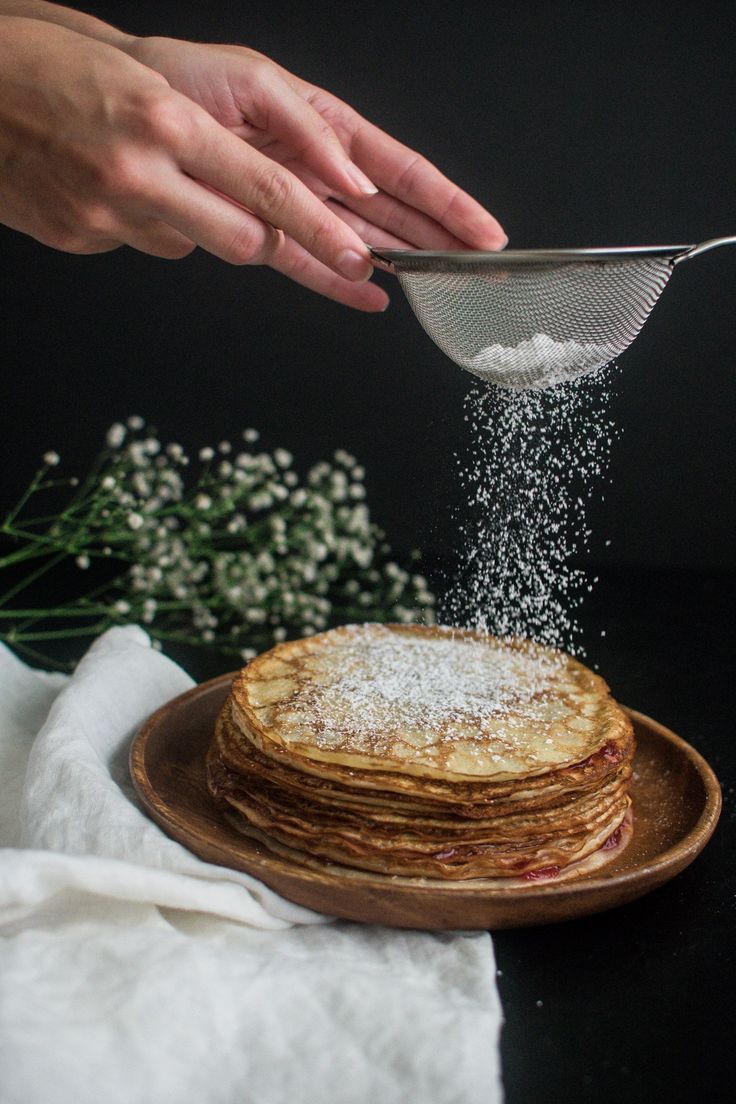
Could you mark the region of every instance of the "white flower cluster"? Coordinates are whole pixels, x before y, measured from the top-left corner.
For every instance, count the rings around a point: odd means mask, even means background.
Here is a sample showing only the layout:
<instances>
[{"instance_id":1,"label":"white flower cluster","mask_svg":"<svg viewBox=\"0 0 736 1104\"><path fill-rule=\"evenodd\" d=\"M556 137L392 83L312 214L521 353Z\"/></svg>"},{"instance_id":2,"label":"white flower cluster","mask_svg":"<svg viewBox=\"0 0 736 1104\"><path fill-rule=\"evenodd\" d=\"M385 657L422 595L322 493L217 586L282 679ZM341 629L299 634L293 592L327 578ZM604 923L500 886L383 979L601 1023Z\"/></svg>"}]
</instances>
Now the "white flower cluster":
<instances>
[{"instance_id":1,"label":"white flower cluster","mask_svg":"<svg viewBox=\"0 0 736 1104\"><path fill-rule=\"evenodd\" d=\"M131 564L118 582L118 600L111 608L113 619L143 620L159 638L212 644L247 657L251 650L297 634L307 635L344 621L367 620L433 621L434 599L423 576L409 573L390 560L384 535L372 521L365 500L365 470L345 450L337 450L332 461L316 463L301 481L288 450L254 451L260 436L255 429L244 430L242 450L227 441L199 450L200 474L188 489L182 475L190 460L180 444L163 445L155 432L136 417L109 428L105 463L90 498L89 521L97 542ZM84 547L75 558L79 567L86 570L95 551Z\"/></svg>"}]
</instances>

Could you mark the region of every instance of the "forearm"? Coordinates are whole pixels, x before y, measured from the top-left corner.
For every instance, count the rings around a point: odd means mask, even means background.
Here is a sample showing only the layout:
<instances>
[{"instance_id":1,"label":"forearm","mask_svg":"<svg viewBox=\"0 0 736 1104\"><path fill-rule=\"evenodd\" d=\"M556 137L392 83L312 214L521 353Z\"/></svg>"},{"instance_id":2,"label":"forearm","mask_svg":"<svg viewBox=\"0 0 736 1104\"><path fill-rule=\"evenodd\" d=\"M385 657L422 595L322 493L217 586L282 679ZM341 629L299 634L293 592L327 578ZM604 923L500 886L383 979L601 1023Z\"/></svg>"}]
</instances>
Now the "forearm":
<instances>
[{"instance_id":1,"label":"forearm","mask_svg":"<svg viewBox=\"0 0 736 1104\"><path fill-rule=\"evenodd\" d=\"M134 41L135 36L128 35L92 16L57 4L47 3L42 0L0 0L0 16L12 16L38 20L59 25L86 36L119 48L124 49Z\"/></svg>"}]
</instances>

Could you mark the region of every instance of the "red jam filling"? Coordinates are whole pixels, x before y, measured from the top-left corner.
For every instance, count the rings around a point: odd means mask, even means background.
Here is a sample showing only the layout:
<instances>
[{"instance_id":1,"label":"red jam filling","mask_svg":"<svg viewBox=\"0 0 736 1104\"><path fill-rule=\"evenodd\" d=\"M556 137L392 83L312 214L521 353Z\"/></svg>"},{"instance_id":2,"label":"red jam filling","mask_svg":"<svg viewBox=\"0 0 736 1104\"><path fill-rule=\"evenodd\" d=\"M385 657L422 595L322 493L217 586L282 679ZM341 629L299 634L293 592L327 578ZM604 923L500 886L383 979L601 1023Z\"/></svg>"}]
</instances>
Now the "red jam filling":
<instances>
[{"instance_id":1,"label":"red jam filling","mask_svg":"<svg viewBox=\"0 0 736 1104\"><path fill-rule=\"evenodd\" d=\"M560 871L559 865L553 865L548 867L528 871L521 876L528 881L538 881L547 880L556 877Z\"/></svg>"},{"instance_id":2,"label":"red jam filling","mask_svg":"<svg viewBox=\"0 0 736 1104\"><path fill-rule=\"evenodd\" d=\"M600 850L610 850L615 848L621 843L622 829L620 825L608 838L602 846Z\"/></svg>"}]
</instances>

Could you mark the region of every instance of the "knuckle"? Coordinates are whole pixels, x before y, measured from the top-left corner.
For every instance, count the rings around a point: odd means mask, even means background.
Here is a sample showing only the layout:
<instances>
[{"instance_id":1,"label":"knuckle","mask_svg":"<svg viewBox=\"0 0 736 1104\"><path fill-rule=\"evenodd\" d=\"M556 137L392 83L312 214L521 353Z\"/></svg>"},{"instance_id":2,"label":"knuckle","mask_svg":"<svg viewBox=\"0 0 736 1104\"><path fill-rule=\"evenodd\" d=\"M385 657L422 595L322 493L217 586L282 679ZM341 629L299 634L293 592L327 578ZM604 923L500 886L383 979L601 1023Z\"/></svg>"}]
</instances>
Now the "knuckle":
<instances>
[{"instance_id":1,"label":"knuckle","mask_svg":"<svg viewBox=\"0 0 736 1104\"><path fill-rule=\"evenodd\" d=\"M111 149L106 157L89 168L91 191L109 200L122 199L136 196L144 190L146 177L139 157L134 149L126 144L120 144Z\"/></svg>"},{"instance_id":2,"label":"knuckle","mask_svg":"<svg viewBox=\"0 0 736 1104\"><path fill-rule=\"evenodd\" d=\"M190 135L188 115L181 101L168 90L162 90L157 88L142 95L137 105L138 123L142 137L153 144L171 148L180 146L185 143Z\"/></svg>"},{"instance_id":3,"label":"knuckle","mask_svg":"<svg viewBox=\"0 0 736 1104\"><path fill-rule=\"evenodd\" d=\"M248 66L249 70L249 83L253 86L263 88L271 87L275 83L278 73L273 63L261 55L257 55L249 60Z\"/></svg>"},{"instance_id":4,"label":"knuckle","mask_svg":"<svg viewBox=\"0 0 736 1104\"><path fill-rule=\"evenodd\" d=\"M52 215L47 213L39 233L34 235L46 245L62 252L73 254L87 254L109 250L119 243L119 224L115 215L106 204L86 199L68 199L63 212L59 211Z\"/></svg>"},{"instance_id":5,"label":"knuckle","mask_svg":"<svg viewBox=\"0 0 736 1104\"><path fill-rule=\"evenodd\" d=\"M331 258L339 249L339 236L346 228L338 222L338 233L336 233L337 216L333 216L335 220L318 219L310 228L309 239L309 251L315 256L326 259Z\"/></svg>"},{"instance_id":6,"label":"knuckle","mask_svg":"<svg viewBox=\"0 0 736 1104\"><path fill-rule=\"evenodd\" d=\"M289 204L293 197L294 186L288 174L276 168L269 167L260 171L254 178L251 185L254 207L258 213L266 214L271 220L273 216L278 216Z\"/></svg>"},{"instance_id":7,"label":"knuckle","mask_svg":"<svg viewBox=\"0 0 736 1104\"><path fill-rule=\"evenodd\" d=\"M333 127L328 120L316 113L313 119L313 128L315 139L319 142L327 144L339 144L339 139Z\"/></svg>"},{"instance_id":8,"label":"knuckle","mask_svg":"<svg viewBox=\"0 0 736 1104\"><path fill-rule=\"evenodd\" d=\"M283 243L284 237L282 232L254 221L243 222L236 232L223 256L225 260L232 264L238 265L255 264L264 264L271 261Z\"/></svg>"},{"instance_id":9,"label":"knuckle","mask_svg":"<svg viewBox=\"0 0 736 1104\"><path fill-rule=\"evenodd\" d=\"M94 202L86 203L78 212L77 220L81 233L89 240L110 237L115 221L111 211L105 204Z\"/></svg>"},{"instance_id":10,"label":"knuckle","mask_svg":"<svg viewBox=\"0 0 736 1104\"><path fill-rule=\"evenodd\" d=\"M136 198L143 195L147 191L149 175L146 171L141 159L133 150L124 150L111 160L108 182L108 191L113 196L122 196L132 198Z\"/></svg>"},{"instance_id":11,"label":"knuckle","mask_svg":"<svg viewBox=\"0 0 736 1104\"><path fill-rule=\"evenodd\" d=\"M222 256L227 262L236 265L242 265L259 262L262 243L262 234L257 226L250 222L243 222L239 227Z\"/></svg>"},{"instance_id":12,"label":"knuckle","mask_svg":"<svg viewBox=\"0 0 736 1104\"><path fill-rule=\"evenodd\" d=\"M439 220L442 225L461 204L463 199L463 193L459 187L454 187L448 199L441 217Z\"/></svg>"},{"instance_id":13,"label":"knuckle","mask_svg":"<svg viewBox=\"0 0 736 1104\"><path fill-rule=\"evenodd\" d=\"M411 199L414 193L417 181L421 178L423 172L428 167L428 163L424 157L417 152L413 150L409 152L409 158L398 178L394 189L397 195L400 191L407 199Z\"/></svg>"},{"instance_id":14,"label":"knuckle","mask_svg":"<svg viewBox=\"0 0 736 1104\"><path fill-rule=\"evenodd\" d=\"M62 252L73 254L82 254L90 251L92 244L91 238L79 227L66 225L56 225L48 228L42 239L46 245Z\"/></svg>"}]
</instances>

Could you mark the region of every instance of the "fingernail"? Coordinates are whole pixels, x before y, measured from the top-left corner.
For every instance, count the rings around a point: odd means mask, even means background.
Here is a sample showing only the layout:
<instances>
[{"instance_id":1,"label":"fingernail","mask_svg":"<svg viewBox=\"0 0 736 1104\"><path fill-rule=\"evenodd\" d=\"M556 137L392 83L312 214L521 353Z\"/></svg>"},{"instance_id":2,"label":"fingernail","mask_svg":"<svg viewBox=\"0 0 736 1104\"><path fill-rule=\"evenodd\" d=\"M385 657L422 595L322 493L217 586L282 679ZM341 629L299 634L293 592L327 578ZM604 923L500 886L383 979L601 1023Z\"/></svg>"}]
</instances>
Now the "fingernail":
<instances>
[{"instance_id":1,"label":"fingernail","mask_svg":"<svg viewBox=\"0 0 736 1104\"><path fill-rule=\"evenodd\" d=\"M372 274L374 268L366 258L354 250L345 250L339 254L336 260L336 265L341 274L350 280L357 282L364 282L368 280Z\"/></svg>"},{"instance_id":2,"label":"fingernail","mask_svg":"<svg viewBox=\"0 0 736 1104\"><path fill-rule=\"evenodd\" d=\"M378 189L366 175L352 162L347 161L344 166L344 171L346 175L357 188L365 195L377 195Z\"/></svg>"}]
</instances>

